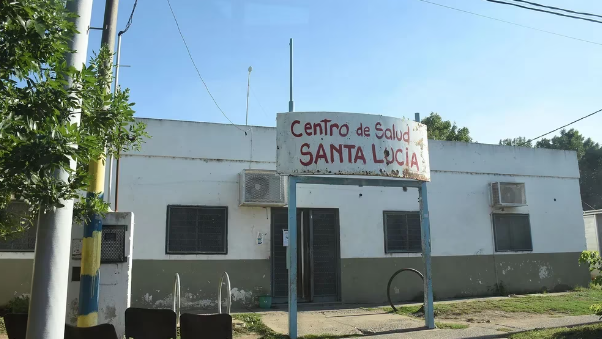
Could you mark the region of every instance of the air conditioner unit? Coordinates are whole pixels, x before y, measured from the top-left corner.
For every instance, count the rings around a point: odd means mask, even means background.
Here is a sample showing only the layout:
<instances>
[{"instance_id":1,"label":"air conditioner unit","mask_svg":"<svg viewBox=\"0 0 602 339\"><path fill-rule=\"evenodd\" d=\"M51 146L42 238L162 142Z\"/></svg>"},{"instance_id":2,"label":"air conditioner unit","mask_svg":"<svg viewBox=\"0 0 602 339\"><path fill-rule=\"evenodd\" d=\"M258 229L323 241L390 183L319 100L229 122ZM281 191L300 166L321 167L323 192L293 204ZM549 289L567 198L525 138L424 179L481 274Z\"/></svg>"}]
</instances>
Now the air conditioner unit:
<instances>
[{"instance_id":1,"label":"air conditioner unit","mask_svg":"<svg viewBox=\"0 0 602 339\"><path fill-rule=\"evenodd\" d=\"M240 206L259 206L263 207L274 206L286 206L285 177L281 176L274 171L266 170L246 169L241 172L239 181L240 187Z\"/></svg>"},{"instance_id":2,"label":"air conditioner unit","mask_svg":"<svg viewBox=\"0 0 602 339\"><path fill-rule=\"evenodd\" d=\"M500 207L512 207L523 206L527 205L526 199L525 188L525 183L498 182L491 183L491 187L492 205Z\"/></svg>"}]
</instances>

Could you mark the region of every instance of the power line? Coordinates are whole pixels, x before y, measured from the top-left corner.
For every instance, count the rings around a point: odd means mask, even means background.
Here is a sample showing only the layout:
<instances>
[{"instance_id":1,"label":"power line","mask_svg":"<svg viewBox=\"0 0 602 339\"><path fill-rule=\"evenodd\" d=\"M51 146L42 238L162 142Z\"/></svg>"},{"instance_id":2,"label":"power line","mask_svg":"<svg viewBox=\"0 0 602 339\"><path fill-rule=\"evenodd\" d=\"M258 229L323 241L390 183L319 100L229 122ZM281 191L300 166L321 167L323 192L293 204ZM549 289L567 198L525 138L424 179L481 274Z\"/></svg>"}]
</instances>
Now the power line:
<instances>
[{"instance_id":1,"label":"power line","mask_svg":"<svg viewBox=\"0 0 602 339\"><path fill-rule=\"evenodd\" d=\"M556 15L566 17L582 20L598 23L602 23L602 21L591 19L581 17L554 12L535 8L530 7L512 3L505 2L497 0L484 0L486 1L496 3L513 6L525 9Z\"/></svg>"},{"instance_id":2,"label":"power line","mask_svg":"<svg viewBox=\"0 0 602 339\"><path fill-rule=\"evenodd\" d=\"M251 93L253 96L255 100L256 100L265 116L268 117L268 115L264 109L261 103L255 94L253 89L251 86L250 90L251 88Z\"/></svg>"},{"instance_id":3,"label":"power line","mask_svg":"<svg viewBox=\"0 0 602 339\"><path fill-rule=\"evenodd\" d=\"M233 122L225 113L221 108L214 97L210 91L208 86L201 75L199 70L193 58L180 27L175 14L171 5L170 0L166 0L171 12L175 23L182 40L187 51L189 57L196 71L198 76L202 82L207 92L213 101L215 105L222 114L233 126L242 131L246 134L247 130L242 129Z\"/></svg>"},{"instance_id":4,"label":"power line","mask_svg":"<svg viewBox=\"0 0 602 339\"><path fill-rule=\"evenodd\" d=\"M593 14L584 12L579 12L561 8L550 6L540 4L532 2L521 0L514 0L512 1L530 4L536 6L557 10L558 10L570 13L588 16L598 17L602 18L602 16L600 15Z\"/></svg>"},{"instance_id":5,"label":"power line","mask_svg":"<svg viewBox=\"0 0 602 339\"><path fill-rule=\"evenodd\" d=\"M602 111L602 109L596 111L578 119L571 122L567 124L555 129L551 131L531 139L527 141L522 144L523 145L527 144L533 141L542 137L550 134L564 128L577 122L592 116Z\"/></svg>"},{"instance_id":6,"label":"power line","mask_svg":"<svg viewBox=\"0 0 602 339\"><path fill-rule=\"evenodd\" d=\"M132 10L125 28L124 30L119 32L118 34L121 35L127 32L129 29L132 23L133 17L137 4L138 0L135 0Z\"/></svg>"},{"instance_id":7,"label":"power line","mask_svg":"<svg viewBox=\"0 0 602 339\"><path fill-rule=\"evenodd\" d=\"M520 27L537 31L565 38L579 41L602 46L602 43L600 43L583 39L570 36L541 29L512 22L492 17L465 10L456 8L449 6L425 0L417 0L419 1L438 6L457 11L473 15L508 24Z\"/></svg>"}]
</instances>

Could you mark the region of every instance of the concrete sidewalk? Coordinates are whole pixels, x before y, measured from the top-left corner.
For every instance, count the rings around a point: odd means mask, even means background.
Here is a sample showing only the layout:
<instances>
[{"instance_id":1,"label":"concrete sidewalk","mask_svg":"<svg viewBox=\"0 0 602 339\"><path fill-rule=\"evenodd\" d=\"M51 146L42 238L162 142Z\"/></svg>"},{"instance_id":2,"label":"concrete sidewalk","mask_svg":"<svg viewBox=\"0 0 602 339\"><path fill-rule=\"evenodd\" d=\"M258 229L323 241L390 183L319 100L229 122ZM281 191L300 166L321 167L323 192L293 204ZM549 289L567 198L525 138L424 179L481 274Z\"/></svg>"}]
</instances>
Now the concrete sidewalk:
<instances>
[{"instance_id":1,"label":"concrete sidewalk","mask_svg":"<svg viewBox=\"0 0 602 339\"><path fill-rule=\"evenodd\" d=\"M298 336L329 334L339 336L365 336L369 338L443 338L447 339L464 338L505 338L509 334L533 329L571 326L596 322L599 320L595 315L556 317L536 315L526 315L521 318L495 319L489 322L479 323L471 323L454 319L437 319L437 322L470 325L465 329L442 329L428 330L424 328L424 320L385 312L381 310L349 309L342 310L308 311L298 312ZM288 333L288 317L285 311L261 312L263 322L274 331L284 334Z\"/></svg>"}]
</instances>

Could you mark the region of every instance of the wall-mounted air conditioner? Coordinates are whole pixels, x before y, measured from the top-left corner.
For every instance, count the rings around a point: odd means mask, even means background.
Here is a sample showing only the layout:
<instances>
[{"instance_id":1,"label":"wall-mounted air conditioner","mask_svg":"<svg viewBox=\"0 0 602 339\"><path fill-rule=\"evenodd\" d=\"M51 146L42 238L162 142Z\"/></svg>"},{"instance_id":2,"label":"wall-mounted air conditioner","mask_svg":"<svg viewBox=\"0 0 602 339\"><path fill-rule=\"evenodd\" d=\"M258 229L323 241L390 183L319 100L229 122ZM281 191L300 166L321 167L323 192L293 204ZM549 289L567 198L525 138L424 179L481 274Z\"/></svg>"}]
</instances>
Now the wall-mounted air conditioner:
<instances>
[{"instance_id":1,"label":"wall-mounted air conditioner","mask_svg":"<svg viewBox=\"0 0 602 339\"><path fill-rule=\"evenodd\" d=\"M525 183L505 182L492 182L491 185L491 189L492 205L498 207L514 207L523 206L527 205L525 190Z\"/></svg>"},{"instance_id":2,"label":"wall-mounted air conditioner","mask_svg":"<svg viewBox=\"0 0 602 339\"><path fill-rule=\"evenodd\" d=\"M278 174L274 171L268 170L246 169L241 172L239 180L240 188L240 206L259 206L263 207L274 206L286 206L285 177Z\"/></svg>"}]
</instances>

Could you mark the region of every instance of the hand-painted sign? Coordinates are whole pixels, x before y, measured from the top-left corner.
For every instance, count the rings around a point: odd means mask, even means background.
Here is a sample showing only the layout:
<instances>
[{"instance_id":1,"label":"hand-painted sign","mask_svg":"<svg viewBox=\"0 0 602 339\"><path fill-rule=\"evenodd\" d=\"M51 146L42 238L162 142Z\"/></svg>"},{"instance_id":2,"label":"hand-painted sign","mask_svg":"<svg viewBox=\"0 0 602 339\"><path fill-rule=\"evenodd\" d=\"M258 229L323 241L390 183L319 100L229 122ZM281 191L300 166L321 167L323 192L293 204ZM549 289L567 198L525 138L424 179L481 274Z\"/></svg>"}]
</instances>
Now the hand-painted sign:
<instances>
[{"instance_id":1,"label":"hand-painted sign","mask_svg":"<svg viewBox=\"0 0 602 339\"><path fill-rule=\"evenodd\" d=\"M299 175L306 174L327 175L331 174L346 175L365 175L384 176L415 179L423 181L430 181L430 172L427 133L426 125L409 120L377 115L350 113L316 112L293 112L277 114L277 172L286 175Z\"/></svg>"}]
</instances>

